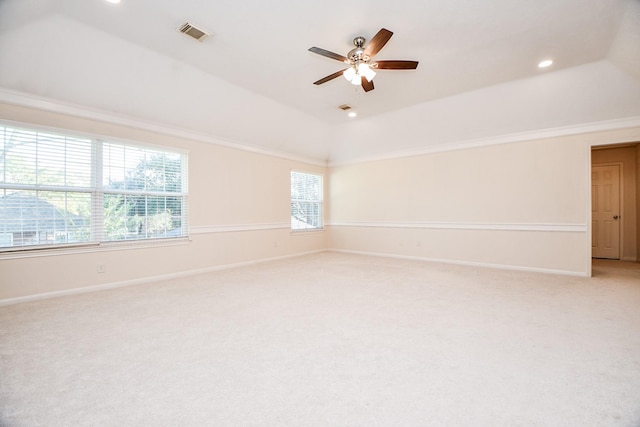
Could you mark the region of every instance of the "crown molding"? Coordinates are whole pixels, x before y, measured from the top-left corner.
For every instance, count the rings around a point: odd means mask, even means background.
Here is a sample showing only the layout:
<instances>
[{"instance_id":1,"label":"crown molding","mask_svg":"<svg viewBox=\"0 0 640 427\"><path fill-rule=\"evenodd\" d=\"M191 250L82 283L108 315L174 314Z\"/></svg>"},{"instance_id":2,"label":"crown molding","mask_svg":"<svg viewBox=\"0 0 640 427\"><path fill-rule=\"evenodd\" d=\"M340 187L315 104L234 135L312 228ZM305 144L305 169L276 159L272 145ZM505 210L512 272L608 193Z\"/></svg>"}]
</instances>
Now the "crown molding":
<instances>
[{"instance_id":1,"label":"crown molding","mask_svg":"<svg viewBox=\"0 0 640 427\"><path fill-rule=\"evenodd\" d=\"M140 118L121 115L116 113L31 94L0 88L0 102L13 105L66 115L144 130L176 137L288 160L324 167L338 167L378 161L402 158L488 146L575 135L587 134L584 141L594 146L630 142L640 140L640 116L636 116L602 121L557 127L454 142L441 143L416 149L404 150L343 161L322 161L285 152L260 148L227 138L148 121ZM614 138L610 135L599 135L598 132L621 130L629 129L628 134L618 136Z\"/></svg>"},{"instance_id":2,"label":"crown molding","mask_svg":"<svg viewBox=\"0 0 640 427\"><path fill-rule=\"evenodd\" d=\"M323 167L327 167L327 162L275 150L264 149L227 138L154 122L135 117L127 116L112 112L76 104L61 101L56 99L0 88L0 102L13 105L92 120L149 131L170 136L196 141L249 152Z\"/></svg>"},{"instance_id":3,"label":"crown molding","mask_svg":"<svg viewBox=\"0 0 640 427\"><path fill-rule=\"evenodd\" d=\"M345 166L385 160L412 157L437 153L504 144L521 142L584 134L586 143L593 146L640 141L640 116L622 118L536 130L494 136L490 137L464 140L455 142L442 143L410 150L403 150L346 161L329 161L329 167ZM599 134L599 132L618 131L628 129L626 134L616 136Z\"/></svg>"}]
</instances>

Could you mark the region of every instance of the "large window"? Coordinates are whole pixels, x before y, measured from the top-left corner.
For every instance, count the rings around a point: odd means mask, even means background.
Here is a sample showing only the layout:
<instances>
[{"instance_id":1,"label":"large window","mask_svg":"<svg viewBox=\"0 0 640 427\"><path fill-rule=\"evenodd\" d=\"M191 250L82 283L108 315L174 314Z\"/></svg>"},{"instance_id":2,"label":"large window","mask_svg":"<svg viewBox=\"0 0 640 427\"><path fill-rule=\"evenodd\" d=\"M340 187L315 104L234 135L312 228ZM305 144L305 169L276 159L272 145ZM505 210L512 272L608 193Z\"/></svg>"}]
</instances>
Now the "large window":
<instances>
[{"instance_id":1,"label":"large window","mask_svg":"<svg viewBox=\"0 0 640 427\"><path fill-rule=\"evenodd\" d=\"M291 171L291 229L306 231L323 228L323 220L322 216L323 208L323 177L320 175Z\"/></svg>"},{"instance_id":2,"label":"large window","mask_svg":"<svg viewBox=\"0 0 640 427\"><path fill-rule=\"evenodd\" d=\"M187 235L187 161L186 154L91 138L83 138L0 125L0 251L7 250L71 244L182 237Z\"/></svg>"}]
</instances>

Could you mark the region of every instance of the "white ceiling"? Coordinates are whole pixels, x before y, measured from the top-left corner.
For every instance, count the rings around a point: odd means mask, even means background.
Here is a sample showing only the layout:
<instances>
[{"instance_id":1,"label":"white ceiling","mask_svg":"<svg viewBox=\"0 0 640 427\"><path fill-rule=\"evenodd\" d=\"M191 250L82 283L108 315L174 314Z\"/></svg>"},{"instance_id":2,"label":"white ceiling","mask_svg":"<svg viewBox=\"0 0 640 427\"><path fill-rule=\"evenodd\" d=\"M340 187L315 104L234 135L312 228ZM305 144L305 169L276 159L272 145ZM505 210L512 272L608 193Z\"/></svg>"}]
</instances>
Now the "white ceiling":
<instances>
[{"instance_id":1,"label":"white ceiling","mask_svg":"<svg viewBox=\"0 0 640 427\"><path fill-rule=\"evenodd\" d=\"M640 83L640 33L638 0L433 0L422 2L411 0L390 0L304 2L297 0L264 1L200 0L169 1L147 0L124 0L117 6L102 0L0 0L0 86L6 89L38 95L203 132L211 132L227 139L326 160L330 158L331 129L350 123L339 104L350 104L358 113L358 120L374 120L380 115L477 90L606 60ZM376 58L419 60L418 70L403 71L380 70L374 80L377 89L367 94L340 78L316 87L312 82L344 67L340 62L307 52L312 45L345 55L353 46L351 40L359 34L369 39L383 26L395 34ZM256 103L268 110L294 111L291 120L305 127L316 126L319 135L305 135L306 141L295 147L286 134L264 132L262 140L239 129L227 129L222 121L213 129L204 124L208 116L226 111L253 113L244 121L249 126L261 127L261 119L273 121L273 116L258 117L252 111ZM186 20L212 32L214 36L202 43L175 31ZM553 58L553 66L543 71L537 67L539 60ZM300 129L293 126L290 132L300 137ZM253 108L242 104L249 99Z\"/></svg>"}]
</instances>

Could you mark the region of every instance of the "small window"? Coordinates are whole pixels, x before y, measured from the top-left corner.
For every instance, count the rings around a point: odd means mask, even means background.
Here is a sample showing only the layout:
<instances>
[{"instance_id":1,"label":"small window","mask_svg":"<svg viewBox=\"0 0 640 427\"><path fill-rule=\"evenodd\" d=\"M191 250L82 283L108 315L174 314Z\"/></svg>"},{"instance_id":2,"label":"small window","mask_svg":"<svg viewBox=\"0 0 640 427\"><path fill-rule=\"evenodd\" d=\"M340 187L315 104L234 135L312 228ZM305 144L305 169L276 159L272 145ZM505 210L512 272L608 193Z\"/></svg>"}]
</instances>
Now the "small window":
<instances>
[{"instance_id":1,"label":"small window","mask_svg":"<svg viewBox=\"0 0 640 427\"><path fill-rule=\"evenodd\" d=\"M294 231L306 231L323 229L323 177L320 175L291 171L291 229Z\"/></svg>"}]
</instances>

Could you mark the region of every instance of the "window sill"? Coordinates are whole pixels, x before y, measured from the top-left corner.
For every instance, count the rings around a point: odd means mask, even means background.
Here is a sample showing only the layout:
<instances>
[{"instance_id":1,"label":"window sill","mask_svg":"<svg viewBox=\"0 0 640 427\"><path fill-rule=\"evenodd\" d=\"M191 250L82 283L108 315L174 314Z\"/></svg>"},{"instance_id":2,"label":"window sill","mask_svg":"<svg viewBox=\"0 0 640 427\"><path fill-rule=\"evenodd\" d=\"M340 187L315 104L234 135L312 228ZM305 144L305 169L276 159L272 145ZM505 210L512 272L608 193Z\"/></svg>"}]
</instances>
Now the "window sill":
<instances>
[{"instance_id":1,"label":"window sill","mask_svg":"<svg viewBox=\"0 0 640 427\"><path fill-rule=\"evenodd\" d=\"M325 230L324 228L315 228L313 229L305 229L291 230L290 233L291 235L310 234L326 231Z\"/></svg>"}]
</instances>

